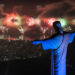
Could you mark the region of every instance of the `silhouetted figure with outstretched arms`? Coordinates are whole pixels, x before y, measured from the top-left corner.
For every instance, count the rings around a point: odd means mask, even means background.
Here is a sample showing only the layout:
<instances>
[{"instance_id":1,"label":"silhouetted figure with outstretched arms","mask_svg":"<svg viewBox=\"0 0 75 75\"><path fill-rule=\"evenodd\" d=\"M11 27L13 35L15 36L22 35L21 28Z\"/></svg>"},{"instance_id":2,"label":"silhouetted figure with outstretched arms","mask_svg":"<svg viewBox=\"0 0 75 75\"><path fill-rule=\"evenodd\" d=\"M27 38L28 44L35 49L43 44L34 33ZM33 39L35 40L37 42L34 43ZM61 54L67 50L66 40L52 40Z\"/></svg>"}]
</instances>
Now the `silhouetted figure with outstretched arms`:
<instances>
[{"instance_id":1,"label":"silhouetted figure with outstretched arms","mask_svg":"<svg viewBox=\"0 0 75 75\"><path fill-rule=\"evenodd\" d=\"M53 24L53 26L55 30L57 33L50 38L48 39L43 40L33 41L32 44L37 45L38 44L42 44L43 50L46 50L51 49L51 75L66 75L66 60L67 50L68 44L72 43L73 39L74 39L75 33L74 32L72 33L64 32L61 26L61 23L59 21L55 21Z\"/></svg>"}]
</instances>

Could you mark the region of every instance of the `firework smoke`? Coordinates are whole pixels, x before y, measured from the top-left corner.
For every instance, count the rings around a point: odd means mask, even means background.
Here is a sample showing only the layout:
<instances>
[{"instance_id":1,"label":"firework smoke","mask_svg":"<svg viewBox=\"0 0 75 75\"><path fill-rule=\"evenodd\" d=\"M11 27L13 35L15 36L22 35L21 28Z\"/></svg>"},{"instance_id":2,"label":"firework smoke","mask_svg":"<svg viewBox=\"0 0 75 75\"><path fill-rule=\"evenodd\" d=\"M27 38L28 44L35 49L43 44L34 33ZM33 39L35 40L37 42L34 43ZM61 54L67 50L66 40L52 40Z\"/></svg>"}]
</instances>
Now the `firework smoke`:
<instances>
[{"instance_id":1,"label":"firework smoke","mask_svg":"<svg viewBox=\"0 0 75 75\"><path fill-rule=\"evenodd\" d=\"M43 7L41 7L37 8L37 11L40 12L41 10L41 13L37 16L40 17L47 17L45 16L49 17L53 17L51 16L55 17L60 17L58 16L62 17L63 15L63 17L68 16L69 12L71 14L70 12L75 12L75 2L73 2L70 0L65 0L61 2L57 2L50 4L48 4ZM73 16L75 16L74 14ZM49 14L49 15L48 16L48 14ZM54 16L54 15L55 15L56 16Z\"/></svg>"}]
</instances>

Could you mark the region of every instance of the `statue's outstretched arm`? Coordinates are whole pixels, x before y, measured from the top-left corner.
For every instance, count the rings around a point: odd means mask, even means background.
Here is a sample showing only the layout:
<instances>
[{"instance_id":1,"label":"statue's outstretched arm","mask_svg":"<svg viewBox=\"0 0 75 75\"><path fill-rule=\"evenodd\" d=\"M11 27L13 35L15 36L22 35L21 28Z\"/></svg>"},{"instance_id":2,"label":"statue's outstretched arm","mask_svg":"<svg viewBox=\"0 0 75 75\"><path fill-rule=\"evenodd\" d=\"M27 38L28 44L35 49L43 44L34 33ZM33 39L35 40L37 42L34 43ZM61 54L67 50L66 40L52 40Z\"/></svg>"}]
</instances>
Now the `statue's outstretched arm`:
<instances>
[{"instance_id":1,"label":"statue's outstretched arm","mask_svg":"<svg viewBox=\"0 0 75 75\"><path fill-rule=\"evenodd\" d=\"M51 49L55 49L58 48L61 42L58 42L59 38L60 37L52 39L51 38L44 40L33 41L32 44L36 45L41 44L42 44L42 48L45 50Z\"/></svg>"}]
</instances>

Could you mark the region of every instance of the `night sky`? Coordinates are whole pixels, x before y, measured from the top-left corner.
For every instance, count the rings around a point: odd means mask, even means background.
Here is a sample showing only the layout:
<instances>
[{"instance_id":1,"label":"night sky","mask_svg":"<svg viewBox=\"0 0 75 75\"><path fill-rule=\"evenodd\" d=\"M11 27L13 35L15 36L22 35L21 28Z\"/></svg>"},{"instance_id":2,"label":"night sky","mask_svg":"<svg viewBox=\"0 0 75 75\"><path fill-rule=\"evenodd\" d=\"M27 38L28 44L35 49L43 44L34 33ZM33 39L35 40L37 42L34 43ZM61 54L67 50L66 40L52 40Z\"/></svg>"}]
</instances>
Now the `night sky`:
<instances>
[{"instance_id":1,"label":"night sky","mask_svg":"<svg viewBox=\"0 0 75 75\"><path fill-rule=\"evenodd\" d=\"M11 1L10 0L0 0L0 3L4 4L7 12L11 12L11 11L15 6L21 6L21 9L18 9L21 10L21 13L23 13L24 12L26 14L30 16L37 16L43 13L44 11L49 10L49 11L47 11L47 13L46 13L46 17L47 15L49 16L51 16L51 15L53 16L53 15L55 16L55 15L57 15L57 16L61 16L61 14L60 13L62 13L63 12L63 16L65 15L66 16L67 13L66 14L64 14L66 11L65 11L68 8L68 12L71 10L72 10L73 12L72 14L74 14L75 13L75 4L74 3L75 3L75 1L74 0L11 0ZM57 14L57 13L56 14L54 13L52 14L52 13L50 13L50 11L52 12L52 11L55 12L55 11L52 10L58 10L56 12L60 12L60 13ZM41 11L40 12L37 12L37 9L41 9ZM55 7L58 7L55 9ZM42 10L42 9L45 9L45 10ZM48 15L48 14L51 14L51 15ZM53 5L52 7L51 4ZM71 8L69 8L70 6ZM53 4L53 3L55 3ZM48 7L46 8L46 7ZM48 9L48 8L50 8ZM72 8L74 8L72 9ZM44 15L45 16L45 14ZM53 6L54 6L54 7ZM60 11L61 11L61 12ZM55 15L54 15L55 14ZM59 14L59 15L58 14ZM73 16L74 16L74 15Z\"/></svg>"}]
</instances>

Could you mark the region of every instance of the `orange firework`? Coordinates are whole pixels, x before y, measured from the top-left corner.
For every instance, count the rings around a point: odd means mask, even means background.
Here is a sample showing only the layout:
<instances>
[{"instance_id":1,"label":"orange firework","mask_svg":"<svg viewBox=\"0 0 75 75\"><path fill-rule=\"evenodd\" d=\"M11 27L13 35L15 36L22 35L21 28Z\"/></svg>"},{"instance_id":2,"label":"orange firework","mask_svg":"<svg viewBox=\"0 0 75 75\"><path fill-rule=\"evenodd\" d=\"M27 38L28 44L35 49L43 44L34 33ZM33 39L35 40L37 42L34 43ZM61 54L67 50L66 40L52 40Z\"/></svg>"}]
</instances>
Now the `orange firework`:
<instances>
[{"instance_id":1,"label":"orange firework","mask_svg":"<svg viewBox=\"0 0 75 75\"><path fill-rule=\"evenodd\" d=\"M11 14L7 14L3 22L3 26L4 25L12 27L21 25L21 19L19 15L12 13Z\"/></svg>"}]
</instances>

